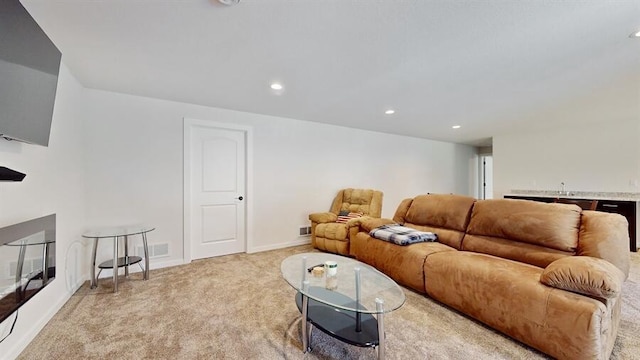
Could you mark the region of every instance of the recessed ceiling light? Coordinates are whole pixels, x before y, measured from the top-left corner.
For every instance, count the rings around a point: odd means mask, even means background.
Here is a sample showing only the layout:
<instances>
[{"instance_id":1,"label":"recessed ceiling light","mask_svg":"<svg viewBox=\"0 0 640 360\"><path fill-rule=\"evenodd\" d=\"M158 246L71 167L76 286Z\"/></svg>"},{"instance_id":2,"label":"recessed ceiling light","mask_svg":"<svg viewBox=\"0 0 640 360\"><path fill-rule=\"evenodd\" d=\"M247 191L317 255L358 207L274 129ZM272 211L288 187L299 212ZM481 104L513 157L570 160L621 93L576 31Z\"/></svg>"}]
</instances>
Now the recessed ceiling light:
<instances>
[{"instance_id":1,"label":"recessed ceiling light","mask_svg":"<svg viewBox=\"0 0 640 360\"><path fill-rule=\"evenodd\" d=\"M452 128L454 129L458 129L462 127L459 125L453 125Z\"/></svg>"},{"instance_id":2,"label":"recessed ceiling light","mask_svg":"<svg viewBox=\"0 0 640 360\"><path fill-rule=\"evenodd\" d=\"M270 85L271 89L276 90L282 90L283 88L283 86L281 84L277 83L273 83Z\"/></svg>"},{"instance_id":3,"label":"recessed ceiling light","mask_svg":"<svg viewBox=\"0 0 640 360\"><path fill-rule=\"evenodd\" d=\"M640 38L640 31L636 31L638 32L635 32L629 35L630 38Z\"/></svg>"},{"instance_id":4,"label":"recessed ceiling light","mask_svg":"<svg viewBox=\"0 0 640 360\"><path fill-rule=\"evenodd\" d=\"M239 0L217 0L221 3L225 5L230 6L238 4L241 1Z\"/></svg>"},{"instance_id":5,"label":"recessed ceiling light","mask_svg":"<svg viewBox=\"0 0 640 360\"><path fill-rule=\"evenodd\" d=\"M391 115L395 113L395 110L391 109L389 109L385 111L386 116L387 115Z\"/></svg>"}]
</instances>

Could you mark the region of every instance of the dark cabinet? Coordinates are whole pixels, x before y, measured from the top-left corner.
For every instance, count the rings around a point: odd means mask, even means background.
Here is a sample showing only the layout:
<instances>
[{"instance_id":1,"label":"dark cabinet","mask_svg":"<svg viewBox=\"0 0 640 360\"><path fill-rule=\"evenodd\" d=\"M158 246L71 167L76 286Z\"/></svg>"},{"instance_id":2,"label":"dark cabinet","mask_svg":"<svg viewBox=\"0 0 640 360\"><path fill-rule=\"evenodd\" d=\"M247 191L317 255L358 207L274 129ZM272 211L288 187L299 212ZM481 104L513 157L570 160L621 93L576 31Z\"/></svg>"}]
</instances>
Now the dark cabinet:
<instances>
[{"instance_id":1,"label":"dark cabinet","mask_svg":"<svg viewBox=\"0 0 640 360\"><path fill-rule=\"evenodd\" d=\"M615 213L625 216L629 224L630 250L636 252L637 248L636 236L637 232L637 225L636 221L637 217L636 202L630 201L602 200L599 200L596 210L604 212Z\"/></svg>"},{"instance_id":2,"label":"dark cabinet","mask_svg":"<svg viewBox=\"0 0 640 360\"><path fill-rule=\"evenodd\" d=\"M598 199L598 204L596 210L599 211L619 214L623 216L627 219L629 226L630 250L637 253L637 244L636 240L637 230L637 225L636 221L637 217L637 206L635 201L611 200L606 200ZM504 198L528 200L549 203L553 202L557 198L551 197L540 197L521 195L505 195ZM584 199L588 201L592 199Z\"/></svg>"},{"instance_id":3,"label":"dark cabinet","mask_svg":"<svg viewBox=\"0 0 640 360\"><path fill-rule=\"evenodd\" d=\"M528 200L541 202L548 203L552 203L557 198L549 197L542 197L530 196L510 195L505 195L504 198L518 199L523 200Z\"/></svg>"}]
</instances>

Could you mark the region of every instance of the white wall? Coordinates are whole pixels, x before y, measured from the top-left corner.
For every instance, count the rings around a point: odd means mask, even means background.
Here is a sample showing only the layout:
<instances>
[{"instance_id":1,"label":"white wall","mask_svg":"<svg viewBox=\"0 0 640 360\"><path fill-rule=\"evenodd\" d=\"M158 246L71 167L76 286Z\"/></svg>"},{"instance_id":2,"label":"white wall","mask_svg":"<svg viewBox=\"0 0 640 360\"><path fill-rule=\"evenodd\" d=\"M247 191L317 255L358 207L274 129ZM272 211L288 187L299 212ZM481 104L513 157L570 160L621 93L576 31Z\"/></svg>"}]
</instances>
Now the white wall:
<instances>
[{"instance_id":1,"label":"white wall","mask_svg":"<svg viewBox=\"0 0 640 360\"><path fill-rule=\"evenodd\" d=\"M585 125L577 127L559 127L549 131L544 131L495 136L493 140L494 172L494 197L498 198L514 189L559 190L561 181L566 184L566 190L573 191L640 192L636 182L640 182L640 118L627 121Z\"/></svg>"},{"instance_id":2,"label":"white wall","mask_svg":"<svg viewBox=\"0 0 640 360\"><path fill-rule=\"evenodd\" d=\"M391 217L401 199L429 192L475 194L476 149L468 146L379 133L276 117L219 109L87 89L88 115L86 121L86 137L87 226L142 222L157 226L157 230L149 234L149 243L169 243L171 257L152 261L153 268L182 262L183 204L183 117L253 126L253 195L246 200L253 202L253 229L249 229L249 251L259 251L292 245L310 240L298 237L298 226L308 225L308 213L328 210L337 190L346 187L376 188L384 192L383 216ZM111 249L99 248L98 260L109 258Z\"/></svg>"},{"instance_id":3,"label":"white wall","mask_svg":"<svg viewBox=\"0 0 640 360\"><path fill-rule=\"evenodd\" d=\"M87 276L88 263L86 253L86 245L81 238L84 221L83 124L83 89L63 64L61 68L51 131L49 147L44 147L16 142L0 141L0 164L27 174L22 183L0 182L0 226L5 226L44 216L53 213L57 213L56 246L56 279L49 285L20 308L18 320L13 332L0 346L0 358L13 358L19 353L73 293ZM0 333L4 334L10 329L12 317L0 324Z\"/></svg>"}]
</instances>

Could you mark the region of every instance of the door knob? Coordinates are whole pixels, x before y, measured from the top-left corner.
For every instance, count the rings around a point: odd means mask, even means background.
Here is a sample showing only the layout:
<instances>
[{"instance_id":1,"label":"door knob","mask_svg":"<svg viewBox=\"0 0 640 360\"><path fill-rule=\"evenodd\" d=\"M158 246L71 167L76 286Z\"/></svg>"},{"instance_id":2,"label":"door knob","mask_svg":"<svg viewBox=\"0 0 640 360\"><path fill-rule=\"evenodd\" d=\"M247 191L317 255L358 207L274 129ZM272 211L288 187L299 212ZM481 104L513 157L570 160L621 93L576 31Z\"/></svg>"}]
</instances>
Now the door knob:
<instances>
[{"instance_id":1,"label":"door knob","mask_svg":"<svg viewBox=\"0 0 640 360\"><path fill-rule=\"evenodd\" d=\"M243 196L240 196L235 199L242 201L243 200Z\"/></svg>"}]
</instances>

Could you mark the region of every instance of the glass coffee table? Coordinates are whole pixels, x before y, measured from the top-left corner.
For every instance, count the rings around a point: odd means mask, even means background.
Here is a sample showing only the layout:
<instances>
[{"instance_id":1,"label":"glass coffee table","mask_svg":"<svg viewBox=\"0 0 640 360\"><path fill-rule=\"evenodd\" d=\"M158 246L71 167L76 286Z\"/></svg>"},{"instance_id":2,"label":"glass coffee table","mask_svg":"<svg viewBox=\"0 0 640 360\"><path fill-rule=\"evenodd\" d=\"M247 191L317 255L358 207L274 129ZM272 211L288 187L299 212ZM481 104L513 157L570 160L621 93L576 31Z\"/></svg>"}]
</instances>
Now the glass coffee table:
<instances>
[{"instance_id":1,"label":"glass coffee table","mask_svg":"<svg viewBox=\"0 0 640 360\"><path fill-rule=\"evenodd\" d=\"M325 253L304 253L288 257L281 263L281 271L284 278L297 292L296 303L302 314L302 339L304 352L311 351L310 340L313 326L333 337L349 344L364 347L378 347L378 359L384 359L384 315L401 307L405 301L404 291L389 277L370 266L351 258ZM337 263L337 271L334 277L323 266L328 260ZM321 267L322 271L311 271L315 267Z\"/></svg>"}]
</instances>

